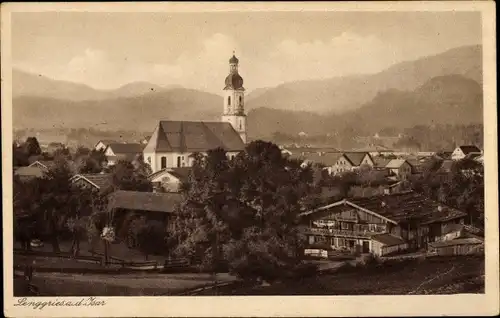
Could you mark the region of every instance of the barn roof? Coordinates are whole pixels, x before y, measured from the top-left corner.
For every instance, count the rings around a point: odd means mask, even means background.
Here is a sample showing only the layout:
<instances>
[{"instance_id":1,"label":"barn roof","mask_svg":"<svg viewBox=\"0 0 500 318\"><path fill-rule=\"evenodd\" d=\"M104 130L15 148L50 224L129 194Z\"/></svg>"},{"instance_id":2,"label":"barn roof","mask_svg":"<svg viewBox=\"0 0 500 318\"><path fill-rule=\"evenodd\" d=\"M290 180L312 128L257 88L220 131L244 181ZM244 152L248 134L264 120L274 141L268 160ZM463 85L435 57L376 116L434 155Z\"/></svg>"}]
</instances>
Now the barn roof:
<instances>
[{"instance_id":1,"label":"barn roof","mask_svg":"<svg viewBox=\"0 0 500 318\"><path fill-rule=\"evenodd\" d=\"M206 122L184 121L160 121L157 130L152 138L154 143L154 148L156 152L202 152L221 147L227 151L243 151L245 146L241 138L231 124L226 122Z\"/></svg>"},{"instance_id":2,"label":"barn roof","mask_svg":"<svg viewBox=\"0 0 500 318\"><path fill-rule=\"evenodd\" d=\"M131 210L135 210L156 212L173 213L175 210L176 205L180 203L182 199L182 195L178 193L165 193L143 192L119 190L112 193L108 196L109 208L114 209L118 208Z\"/></svg>"}]
</instances>

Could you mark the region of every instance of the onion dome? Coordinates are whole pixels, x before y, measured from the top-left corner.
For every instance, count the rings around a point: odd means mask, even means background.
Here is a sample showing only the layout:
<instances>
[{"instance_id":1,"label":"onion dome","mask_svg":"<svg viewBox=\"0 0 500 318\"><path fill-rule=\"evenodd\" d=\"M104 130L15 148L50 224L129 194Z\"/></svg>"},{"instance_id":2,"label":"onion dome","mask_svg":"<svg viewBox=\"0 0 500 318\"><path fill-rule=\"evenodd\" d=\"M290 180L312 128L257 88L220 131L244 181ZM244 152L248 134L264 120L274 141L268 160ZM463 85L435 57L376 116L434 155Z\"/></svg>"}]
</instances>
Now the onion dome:
<instances>
[{"instance_id":1,"label":"onion dome","mask_svg":"<svg viewBox=\"0 0 500 318\"><path fill-rule=\"evenodd\" d=\"M239 89L243 88L243 78L237 73L232 73L228 75L225 80L225 89Z\"/></svg>"},{"instance_id":2,"label":"onion dome","mask_svg":"<svg viewBox=\"0 0 500 318\"><path fill-rule=\"evenodd\" d=\"M235 58L237 57L233 54L234 55L230 58L229 63L232 64L238 64L239 62L238 58Z\"/></svg>"}]
</instances>

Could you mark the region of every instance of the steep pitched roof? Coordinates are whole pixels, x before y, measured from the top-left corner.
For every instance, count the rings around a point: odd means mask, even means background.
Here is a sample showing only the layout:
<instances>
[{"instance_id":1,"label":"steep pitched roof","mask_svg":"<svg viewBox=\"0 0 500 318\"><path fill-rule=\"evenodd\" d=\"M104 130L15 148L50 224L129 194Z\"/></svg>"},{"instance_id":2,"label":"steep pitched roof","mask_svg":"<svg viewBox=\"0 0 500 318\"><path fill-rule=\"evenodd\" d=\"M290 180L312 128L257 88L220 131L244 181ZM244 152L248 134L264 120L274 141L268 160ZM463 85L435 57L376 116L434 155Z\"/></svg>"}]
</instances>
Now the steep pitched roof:
<instances>
[{"instance_id":1,"label":"steep pitched roof","mask_svg":"<svg viewBox=\"0 0 500 318\"><path fill-rule=\"evenodd\" d=\"M392 169L396 169L401 167L405 162L409 164L409 162L407 160L403 159L392 159L386 166L386 168Z\"/></svg>"},{"instance_id":2,"label":"steep pitched roof","mask_svg":"<svg viewBox=\"0 0 500 318\"><path fill-rule=\"evenodd\" d=\"M73 177L72 178L72 182L75 182L79 180L83 180L87 182L88 182L94 186L99 189L103 189L110 185L111 183L110 178L110 174L106 173L99 173L95 174L78 174Z\"/></svg>"},{"instance_id":3,"label":"steep pitched roof","mask_svg":"<svg viewBox=\"0 0 500 318\"><path fill-rule=\"evenodd\" d=\"M107 146L116 154L135 154L142 153L144 147L142 144L138 143L111 143Z\"/></svg>"},{"instance_id":4,"label":"steep pitched roof","mask_svg":"<svg viewBox=\"0 0 500 318\"><path fill-rule=\"evenodd\" d=\"M462 146L459 146L463 153L467 155L467 154L472 153L480 153L481 151L477 146L473 145L466 145Z\"/></svg>"},{"instance_id":5,"label":"steep pitched roof","mask_svg":"<svg viewBox=\"0 0 500 318\"><path fill-rule=\"evenodd\" d=\"M354 166L360 166L365 156L367 155L371 157L368 152L347 152L343 154L350 163Z\"/></svg>"},{"instance_id":6,"label":"steep pitched roof","mask_svg":"<svg viewBox=\"0 0 500 318\"><path fill-rule=\"evenodd\" d=\"M27 167L39 167L45 169L49 169L54 166L54 161L48 160L36 160Z\"/></svg>"},{"instance_id":7,"label":"steep pitched roof","mask_svg":"<svg viewBox=\"0 0 500 318\"><path fill-rule=\"evenodd\" d=\"M112 193L108 196L108 209L120 208L123 209L147 211L155 212L174 213L176 205L182 201L182 195L178 193L164 193L142 192L118 190Z\"/></svg>"},{"instance_id":8,"label":"steep pitched roof","mask_svg":"<svg viewBox=\"0 0 500 318\"><path fill-rule=\"evenodd\" d=\"M229 151L242 151L245 146L239 135L234 129L230 123L220 122L205 122L183 121L160 121L157 133L154 147L157 152L201 152L220 147Z\"/></svg>"},{"instance_id":9,"label":"steep pitched roof","mask_svg":"<svg viewBox=\"0 0 500 318\"><path fill-rule=\"evenodd\" d=\"M375 160L374 161L375 167L380 168L385 168L387 165L392 159L389 159L381 157L377 157L373 159Z\"/></svg>"}]
</instances>

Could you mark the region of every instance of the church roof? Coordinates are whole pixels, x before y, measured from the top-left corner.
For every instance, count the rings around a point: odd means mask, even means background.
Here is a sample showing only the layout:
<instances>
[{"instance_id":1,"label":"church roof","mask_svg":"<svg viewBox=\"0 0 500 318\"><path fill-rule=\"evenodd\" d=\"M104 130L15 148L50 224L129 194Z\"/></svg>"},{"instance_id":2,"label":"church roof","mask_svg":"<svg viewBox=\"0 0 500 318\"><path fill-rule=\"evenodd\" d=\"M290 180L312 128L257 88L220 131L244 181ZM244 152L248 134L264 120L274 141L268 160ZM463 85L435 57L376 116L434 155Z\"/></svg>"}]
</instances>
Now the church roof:
<instances>
[{"instance_id":1,"label":"church roof","mask_svg":"<svg viewBox=\"0 0 500 318\"><path fill-rule=\"evenodd\" d=\"M230 58L229 63L234 64L240 63L239 62L239 61L237 57L233 54L234 55Z\"/></svg>"},{"instance_id":2,"label":"church roof","mask_svg":"<svg viewBox=\"0 0 500 318\"><path fill-rule=\"evenodd\" d=\"M153 143L154 152L203 152L220 147L228 151L242 151L245 146L240 136L234 129L230 123L224 122L206 122L184 121L160 121L156 131L151 140Z\"/></svg>"},{"instance_id":3,"label":"church roof","mask_svg":"<svg viewBox=\"0 0 500 318\"><path fill-rule=\"evenodd\" d=\"M235 73L231 73L226 77L225 82L225 88L223 89L243 89L243 79L237 72Z\"/></svg>"}]
</instances>

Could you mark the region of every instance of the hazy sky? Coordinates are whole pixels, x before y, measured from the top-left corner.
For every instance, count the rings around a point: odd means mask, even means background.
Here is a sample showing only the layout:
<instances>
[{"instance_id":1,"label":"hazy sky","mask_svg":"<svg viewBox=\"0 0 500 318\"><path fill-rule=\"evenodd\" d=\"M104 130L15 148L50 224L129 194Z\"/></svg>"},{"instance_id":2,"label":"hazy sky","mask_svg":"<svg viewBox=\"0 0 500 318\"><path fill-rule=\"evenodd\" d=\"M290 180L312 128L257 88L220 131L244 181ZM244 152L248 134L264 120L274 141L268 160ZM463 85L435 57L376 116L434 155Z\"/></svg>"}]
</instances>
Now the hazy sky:
<instances>
[{"instance_id":1,"label":"hazy sky","mask_svg":"<svg viewBox=\"0 0 500 318\"><path fill-rule=\"evenodd\" d=\"M481 43L480 13L456 12L408 12L308 12L188 13L61 13L13 13L12 18L12 54L14 66L30 72L42 74L52 78L84 83L96 88L114 88L134 81L147 81L161 85L177 84L220 94L228 68L228 61L234 49L240 61L240 72L244 79L247 90L278 85L288 81L325 78L360 73L371 73L380 71L395 63L441 52L454 47Z\"/></svg>"}]
</instances>

